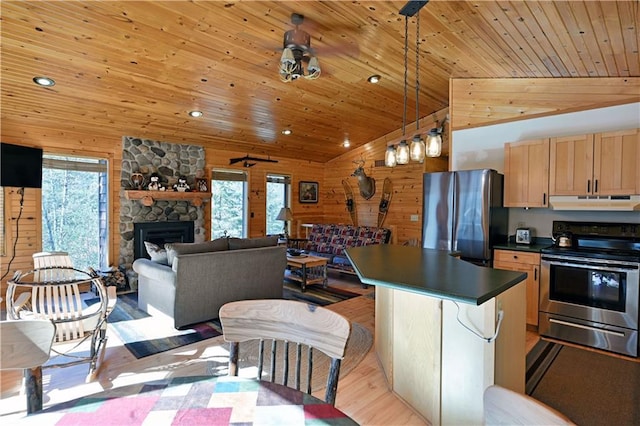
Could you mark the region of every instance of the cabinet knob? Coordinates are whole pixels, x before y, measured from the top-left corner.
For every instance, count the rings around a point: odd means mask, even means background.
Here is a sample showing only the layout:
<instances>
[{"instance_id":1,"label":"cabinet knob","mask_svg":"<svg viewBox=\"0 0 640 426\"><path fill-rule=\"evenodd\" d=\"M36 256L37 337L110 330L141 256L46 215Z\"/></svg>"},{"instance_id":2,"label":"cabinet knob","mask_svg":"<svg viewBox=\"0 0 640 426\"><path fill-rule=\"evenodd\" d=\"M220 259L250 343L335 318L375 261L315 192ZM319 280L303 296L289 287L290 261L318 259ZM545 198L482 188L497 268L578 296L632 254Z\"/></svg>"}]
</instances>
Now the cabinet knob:
<instances>
[{"instance_id":1,"label":"cabinet knob","mask_svg":"<svg viewBox=\"0 0 640 426\"><path fill-rule=\"evenodd\" d=\"M518 257L519 256L515 255L514 254L513 259L518 259Z\"/></svg>"}]
</instances>

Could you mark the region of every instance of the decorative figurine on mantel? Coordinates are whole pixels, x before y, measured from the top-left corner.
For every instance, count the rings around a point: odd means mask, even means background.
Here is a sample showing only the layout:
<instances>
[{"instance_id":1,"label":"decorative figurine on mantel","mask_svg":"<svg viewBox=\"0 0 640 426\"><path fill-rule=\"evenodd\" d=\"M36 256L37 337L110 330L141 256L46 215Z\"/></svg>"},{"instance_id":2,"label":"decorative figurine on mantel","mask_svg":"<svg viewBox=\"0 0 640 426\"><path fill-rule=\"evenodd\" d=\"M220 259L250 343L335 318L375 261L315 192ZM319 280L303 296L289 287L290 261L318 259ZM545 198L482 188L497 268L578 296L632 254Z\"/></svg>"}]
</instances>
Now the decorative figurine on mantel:
<instances>
[{"instance_id":1,"label":"decorative figurine on mantel","mask_svg":"<svg viewBox=\"0 0 640 426\"><path fill-rule=\"evenodd\" d=\"M173 190L179 192L190 192L190 187L187 183L186 177L184 176L180 176L177 183L173 185Z\"/></svg>"},{"instance_id":2,"label":"decorative figurine on mantel","mask_svg":"<svg viewBox=\"0 0 640 426\"><path fill-rule=\"evenodd\" d=\"M143 188L144 182L144 177L142 173L136 172L131 174L130 180L132 185L133 190L140 190Z\"/></svg>"},{"instance_id":3,"label":"decorative figurine on mantel","mask_svg":"<svg viewBox=\"0 0 640 426\"><path fill-rule=\"evenodd\" d=\"M158 173L152 173L149 179L149 183L147 187L148 190L155 191L165 191L166 188L162 184L160 181L160 177Z\"/></svg>"}]
</instances>

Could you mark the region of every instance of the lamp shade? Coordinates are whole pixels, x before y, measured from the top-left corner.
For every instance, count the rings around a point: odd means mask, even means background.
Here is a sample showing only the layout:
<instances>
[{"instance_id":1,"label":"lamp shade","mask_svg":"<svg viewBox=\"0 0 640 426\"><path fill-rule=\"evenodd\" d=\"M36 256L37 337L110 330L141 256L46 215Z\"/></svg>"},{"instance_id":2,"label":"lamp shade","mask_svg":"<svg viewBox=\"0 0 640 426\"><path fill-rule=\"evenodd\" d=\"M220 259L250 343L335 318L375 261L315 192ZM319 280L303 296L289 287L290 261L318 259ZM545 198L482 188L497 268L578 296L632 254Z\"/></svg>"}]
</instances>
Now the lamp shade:
<instances>
[{"instance_id":1,"label":"lamp shade","mask_svg":"<svg viewBox=\"0 0 640 426\"><path fill-rule=\"evenodd\" d=\"M385 166L388 167L395 167L397 164L395 147L393 145L389 145L385 153Z\"/></svg>"},{"instance_id":2,"label":"lamp shade","mask_svg":"<svg viewBox=\"0 0 640 426\"><path fill-rule=\"evenodd\" d=\"M407 140L402 140L399 144L397 148L397 164L401 165L408 164L409 162L410 155L409 154L409 147L406 141Z\"/></svg>"},{"instance_id":3,"label":"lamp shade","mask_svg":"<svg viewBox=\"0 0 640 426\"><path fill-rule=\"evenodd\" d=\"M415 135L410 145L410 156L411 160L416 162L423 163L425 155L425 145L423 141L419 135Z\"/></svg>"},{"instance_id":4,"label":"lamp shade","mask_svg":"<svg viewBox=\"0 0 640 426\"><path fill-rule=\"evenodd\" d=\"M292 221L293 219L293 215L290 208L286 207L282 207L276 218L276 220L288 221Z\"/></svg>"},{"instance_id":5,"label":"lamp shade","mask_svg":"<svg viewBox=\"0 0 640 426\"><path fill-rule=\"evenodd\" d=\"M427 137L426 146L426 157L438 157L441 155L442 143L442 139L438 130L434 128L435 129L431 129Z\"/></svg>"}]
</instances>

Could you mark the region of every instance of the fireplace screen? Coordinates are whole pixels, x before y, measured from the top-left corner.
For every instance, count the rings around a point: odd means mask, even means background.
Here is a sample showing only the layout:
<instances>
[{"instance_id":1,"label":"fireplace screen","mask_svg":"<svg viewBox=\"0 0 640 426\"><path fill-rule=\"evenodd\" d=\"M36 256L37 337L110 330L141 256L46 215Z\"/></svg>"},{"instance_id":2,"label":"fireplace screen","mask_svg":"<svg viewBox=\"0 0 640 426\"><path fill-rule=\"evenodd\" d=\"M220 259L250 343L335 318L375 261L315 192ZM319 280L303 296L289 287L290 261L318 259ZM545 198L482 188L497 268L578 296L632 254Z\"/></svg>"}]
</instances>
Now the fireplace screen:
<instances>
[{"instance_id":1,"label":"fireplace screen","mask_svg":"<svg viewBox=\"0 0 640 426\"><path fill-rule=\"evenodd\" d=\"M165 243L182 242L194 242L194 221L180 221L178 222L160 222L134 223L134 260L142 257L146 258L150 258L144 245L145 240L163 247Z\"/></svg>"}]
</instances>

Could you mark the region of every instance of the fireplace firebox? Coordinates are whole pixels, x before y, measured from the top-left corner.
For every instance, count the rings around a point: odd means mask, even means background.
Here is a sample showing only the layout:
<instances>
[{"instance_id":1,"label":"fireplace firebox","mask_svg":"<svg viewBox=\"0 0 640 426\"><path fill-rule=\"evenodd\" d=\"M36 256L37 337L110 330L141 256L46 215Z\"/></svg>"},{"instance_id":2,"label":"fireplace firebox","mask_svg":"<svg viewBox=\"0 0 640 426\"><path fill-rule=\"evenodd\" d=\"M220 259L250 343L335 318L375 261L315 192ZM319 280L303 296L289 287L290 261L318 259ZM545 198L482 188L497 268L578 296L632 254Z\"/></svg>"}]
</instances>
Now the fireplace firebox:
<instances>
[{"instance_id":1,"label":"fireplace firebox","mask_svg":"<svg viewBox=\"0 0 640 426\"><path fill-rule=\"evenodd\" d=\"M177 221L175 222L154 222L134 223L134 260L140 258L150 258L144 245L145 240L163 247L165 243L182 242L188 243L194 241L194 221Z\"/></svg>"}]
</instances>

